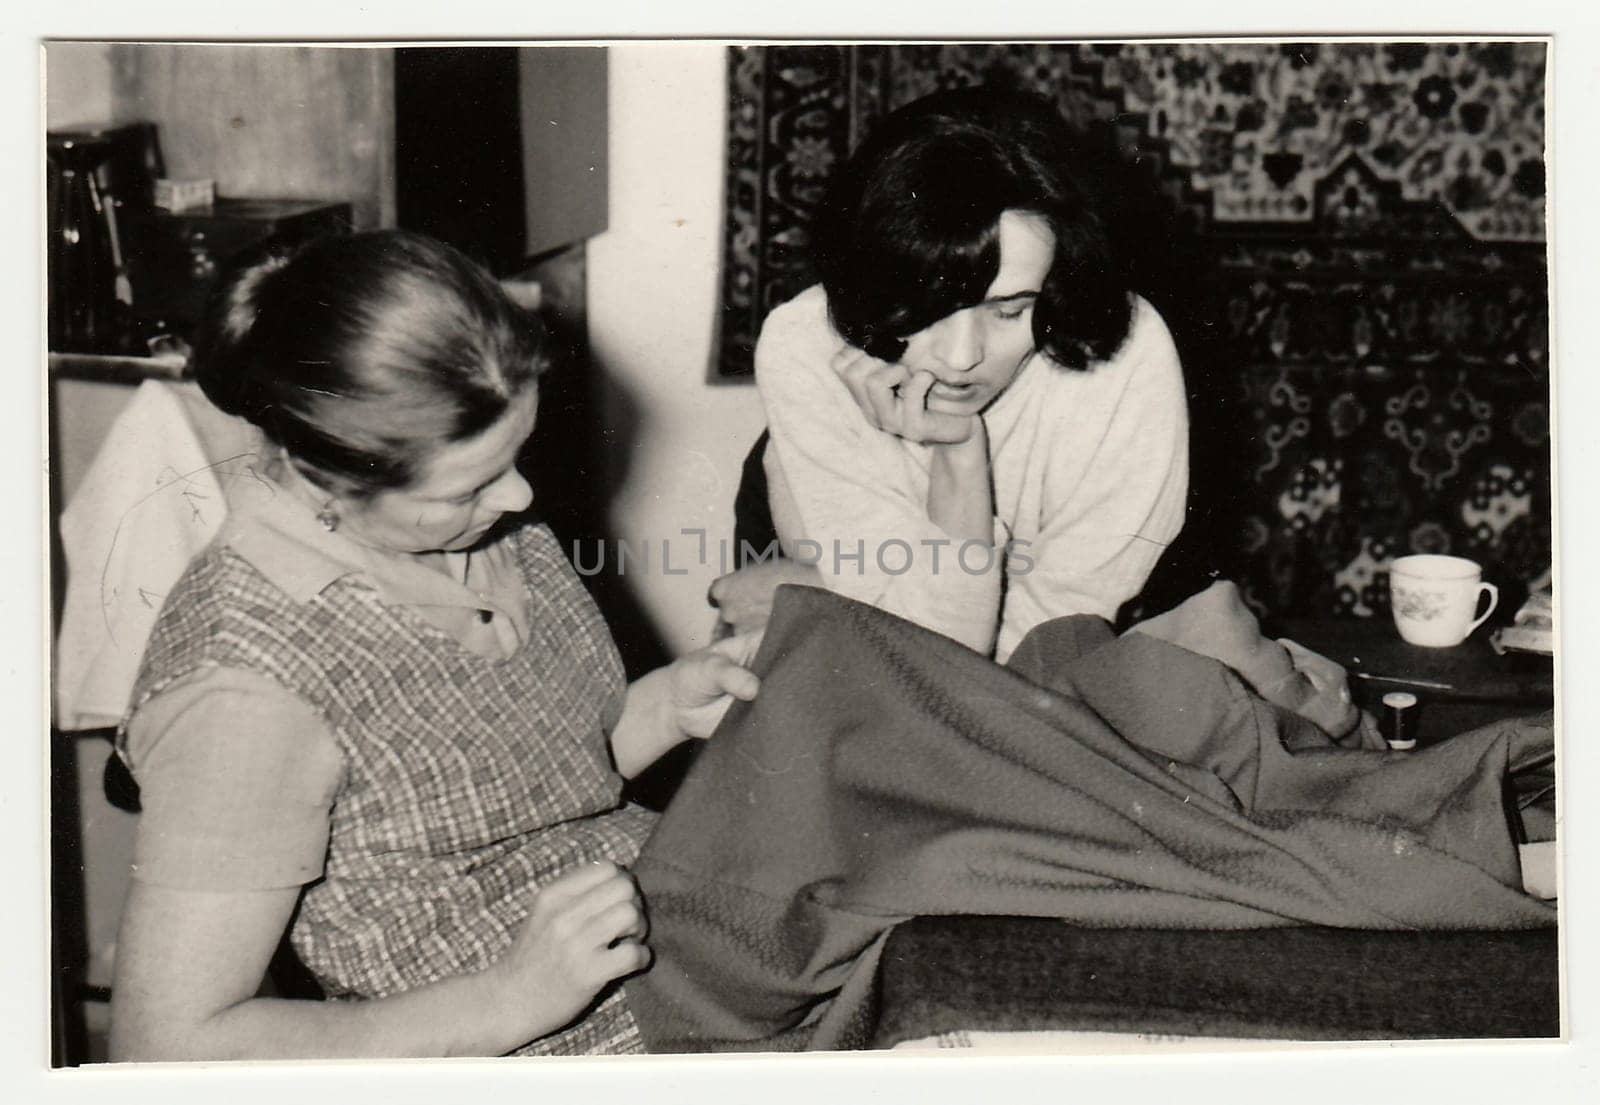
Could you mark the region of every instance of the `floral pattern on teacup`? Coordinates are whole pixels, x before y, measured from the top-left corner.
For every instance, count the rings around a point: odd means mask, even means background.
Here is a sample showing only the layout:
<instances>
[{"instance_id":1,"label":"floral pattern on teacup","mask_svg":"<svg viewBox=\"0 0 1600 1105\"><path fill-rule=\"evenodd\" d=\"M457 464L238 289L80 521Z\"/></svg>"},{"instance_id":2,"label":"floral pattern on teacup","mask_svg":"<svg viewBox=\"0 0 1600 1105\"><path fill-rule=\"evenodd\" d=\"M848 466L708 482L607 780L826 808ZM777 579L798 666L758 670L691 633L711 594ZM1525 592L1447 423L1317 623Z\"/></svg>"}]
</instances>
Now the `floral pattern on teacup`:
<instances>
[{"instance_id":1,"label":"floral pattern on teacup","mask_svg":"<svg viewBox=\"0 0 1600 1105\"><path fill-rule=\"evenodd\" d=\"M1444 592L1395 588L1392 595L1392 603L1394 610L1402 616L1419 621L1430 621L1441 617L1445 612L1449 600Z\"/></svg>"}]
</instances>

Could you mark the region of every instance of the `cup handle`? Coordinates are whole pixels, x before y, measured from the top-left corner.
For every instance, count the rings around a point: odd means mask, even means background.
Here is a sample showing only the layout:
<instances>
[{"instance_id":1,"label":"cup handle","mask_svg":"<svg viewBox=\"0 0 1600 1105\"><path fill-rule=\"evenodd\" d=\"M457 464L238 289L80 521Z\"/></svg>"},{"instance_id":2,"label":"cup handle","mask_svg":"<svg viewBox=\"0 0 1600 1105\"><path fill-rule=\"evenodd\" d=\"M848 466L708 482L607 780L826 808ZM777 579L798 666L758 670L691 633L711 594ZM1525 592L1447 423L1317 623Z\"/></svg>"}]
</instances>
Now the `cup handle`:
<instances>
[{"instance_id":1,"label":"cup handle","mask_svg":"<svg viewBox=\"0 0 1600 1105\"><path fill-rule=\"evenodd\" d=\"M1465 635L1469 636L1496 610L1499 595L1497 586L1488 582L1480 582L1478 592L1479 597L1486 591L1490 598L1489 606L1470 624Z\"/></svg>"}]
</instances>

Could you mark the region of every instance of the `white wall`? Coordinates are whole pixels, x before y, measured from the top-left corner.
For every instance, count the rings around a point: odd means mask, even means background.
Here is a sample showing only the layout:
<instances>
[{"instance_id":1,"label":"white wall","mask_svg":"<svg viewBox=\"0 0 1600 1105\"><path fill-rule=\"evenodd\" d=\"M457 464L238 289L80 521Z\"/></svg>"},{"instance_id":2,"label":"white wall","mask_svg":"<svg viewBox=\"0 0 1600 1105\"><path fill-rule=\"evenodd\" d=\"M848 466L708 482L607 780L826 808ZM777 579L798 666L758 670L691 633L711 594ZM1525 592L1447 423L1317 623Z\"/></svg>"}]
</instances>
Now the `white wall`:
<instances>
[{"instance_id":1,"label":"white wall","mask_svg":"<svg viewBox=\"0 0 1600 1105\"><path fill-rule=\"evenodd\" d=\"M56 42L47 45L45 65L47 126L53 130L108 123L113 120L111 47L105 44Z\"/></svg>"},{"instance_id":2,"label":"white wall","mask_svg":"<svg viewBox=\"0 0 1600 1105\"><path fill-rule=\"evenodd\" d=\"M652 554L648 573L628 572L630 584L667 645L678 653L707 643L715 614L705 603L706 588L719 572L716 541L732 537L732 503L743 458L765 422L752 384L709 384L717 313L725 108L725 47L698 44L611 45L609 230L589 243L588 306L591 343L597 369L607 375L606 432L626 454L626 477L613 498L612 532L638 550L647 539ZM659 553L663 537L671 540L673 569L688 568L686 575L663 575ZM697 541L679 531L698 527L708 530L708 563L699 565Z\"/></svg>"}]
</instances>

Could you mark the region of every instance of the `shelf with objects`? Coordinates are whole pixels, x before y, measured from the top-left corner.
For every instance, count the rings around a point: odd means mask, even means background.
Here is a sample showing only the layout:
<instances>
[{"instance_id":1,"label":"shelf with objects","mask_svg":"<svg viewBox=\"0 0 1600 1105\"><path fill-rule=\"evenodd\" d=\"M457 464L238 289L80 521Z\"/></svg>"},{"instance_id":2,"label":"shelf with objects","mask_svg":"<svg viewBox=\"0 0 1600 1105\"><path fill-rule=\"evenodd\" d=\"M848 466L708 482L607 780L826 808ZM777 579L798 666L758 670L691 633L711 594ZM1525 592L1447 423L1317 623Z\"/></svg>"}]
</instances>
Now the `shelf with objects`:
<instances>
[{"instance_id":1,"label":"shelf with objects","mask_svg":"<svg viewBox=\"0 0 1600 1105\"><path fill-rule=\"evenodd\" d=\"M221 267L240 251L269 238L297 240L350 230L353 214L349 203L306 198L206 197L202 203L179 210L157 206L166 189L156 128L147 122L50 133L47 144L49 309L49 363L53 374L126 383L142 379L182 377L187 358L187 342L200 315L207 290Z\"/></svg>"}]
</instances>

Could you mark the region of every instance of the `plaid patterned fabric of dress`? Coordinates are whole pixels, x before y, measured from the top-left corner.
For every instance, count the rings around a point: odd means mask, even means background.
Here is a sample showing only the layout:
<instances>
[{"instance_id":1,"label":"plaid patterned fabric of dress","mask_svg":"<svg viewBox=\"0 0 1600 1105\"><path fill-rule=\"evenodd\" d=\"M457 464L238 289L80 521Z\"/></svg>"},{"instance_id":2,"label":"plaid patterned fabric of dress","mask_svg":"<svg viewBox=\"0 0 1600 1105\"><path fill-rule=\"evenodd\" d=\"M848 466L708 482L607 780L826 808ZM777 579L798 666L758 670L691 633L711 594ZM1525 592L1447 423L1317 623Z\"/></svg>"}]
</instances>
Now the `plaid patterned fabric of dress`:
<instances>
[{"instance_id":1,"label":"plaid patterned fabric of dress","mask_svg":"<svg viewBox=\"0 0 1600 1105\"><path fill-rule=\"evenodd\" d=\"M216 665L264 673L318 708L345 754L347 774L335 801L325 878L306 890L293 932L294 946L331 996L375 998L485 967L508 946L527 915L535 889L577 864L604 857L630 864L653 824L653 814L620 804L621 781L611 767L600 718L607 702L624 685L621 662L601 617L546 528L529 526L510 535L529 590L529 637L513 656L500 660L475 655L407 609L385 606L369 584L342 578L305 605L296 604L227 547L214 547L194 562L165 605L132 700L138 704L197 667ZM639 1051L637 1030L618 989L569 1029L526 1045L518 1055Z\"/></svg>"}]
</instances>

